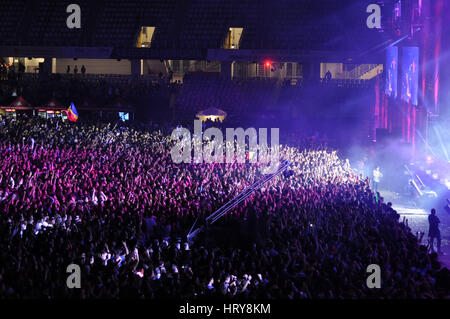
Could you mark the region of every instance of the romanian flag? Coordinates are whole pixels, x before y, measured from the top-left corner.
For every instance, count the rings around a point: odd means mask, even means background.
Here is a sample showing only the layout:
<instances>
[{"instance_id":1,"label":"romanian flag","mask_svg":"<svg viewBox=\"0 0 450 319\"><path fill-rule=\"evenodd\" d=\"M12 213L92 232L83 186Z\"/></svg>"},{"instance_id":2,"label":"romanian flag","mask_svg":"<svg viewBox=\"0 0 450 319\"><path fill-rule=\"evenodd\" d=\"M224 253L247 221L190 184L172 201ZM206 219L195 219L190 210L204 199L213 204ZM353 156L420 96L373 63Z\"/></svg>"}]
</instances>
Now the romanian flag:
<instances>
[{"instance_id":1,"label":"romanian flag","mask_svg":"<svg viewBox=\"0 0 450 319\"><path fill-rule=\"evenodd\" d=\"M68 120L74 122L76 122L78 118L78 113L72 101L71 103L67 111L66 110Z\"/></svg>"}]
</instances>

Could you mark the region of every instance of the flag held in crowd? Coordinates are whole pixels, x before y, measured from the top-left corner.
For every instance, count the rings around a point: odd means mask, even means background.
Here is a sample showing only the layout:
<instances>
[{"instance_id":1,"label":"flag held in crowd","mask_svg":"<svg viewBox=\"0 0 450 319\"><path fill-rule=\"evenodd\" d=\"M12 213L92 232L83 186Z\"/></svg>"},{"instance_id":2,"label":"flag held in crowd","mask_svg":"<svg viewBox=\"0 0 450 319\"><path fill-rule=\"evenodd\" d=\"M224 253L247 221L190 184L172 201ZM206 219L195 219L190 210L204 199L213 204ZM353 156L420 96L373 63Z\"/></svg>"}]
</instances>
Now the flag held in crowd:
<instances>
[{"instance_id":1,"label":"flag held in crowd","mask_svg":"<svg viewBox=\"0 0 450 319\"><path fill-rule=\"evenodd\" d=\"M78 118L78 113L73 102L71 102L71 103L67 111L66 110L68 120L74 122L76 122Z\"/></svg>"}]
</instances>

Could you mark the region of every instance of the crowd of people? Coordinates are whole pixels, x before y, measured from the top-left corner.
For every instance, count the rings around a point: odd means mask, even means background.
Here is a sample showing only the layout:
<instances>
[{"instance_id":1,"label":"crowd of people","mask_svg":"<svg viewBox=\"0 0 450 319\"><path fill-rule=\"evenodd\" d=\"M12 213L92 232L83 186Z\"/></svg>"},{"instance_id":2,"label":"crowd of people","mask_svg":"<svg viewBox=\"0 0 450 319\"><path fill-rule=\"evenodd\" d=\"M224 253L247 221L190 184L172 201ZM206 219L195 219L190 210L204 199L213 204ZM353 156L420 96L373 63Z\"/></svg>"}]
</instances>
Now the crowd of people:
<instances>
[{"instance_id":1,"label":"crowd of people","mask_svg":"<svg viewBox=\"0 0 450 319\"><path fill-rule=\"evenodd\" d=\"M212 245L202 237L190 242L185 237L196 218L203 219L262 176L258 163L173 163L171 149L175 142L157 126L80 120L76 123L19 116L0 120L0 292L0 298L238 298L436 298L450 295L448 270L441 267L436 254L429 254L395 211L370 189L370 182L354 172L347 161L340 159L337 151L323 147L281 145L280 157L290 162L290 174L282 174L258 190L219 221L219 225L238 225L254 219L265 228L265 241L254 240L242 245ZM381 289L369 289L366 283L369 264L379 264L382 270ZM66 269L71 263L81 266L81 288L68 289ZM236 233L219 233L208 235L233 237Z\"/></svg>"}]
</instances>

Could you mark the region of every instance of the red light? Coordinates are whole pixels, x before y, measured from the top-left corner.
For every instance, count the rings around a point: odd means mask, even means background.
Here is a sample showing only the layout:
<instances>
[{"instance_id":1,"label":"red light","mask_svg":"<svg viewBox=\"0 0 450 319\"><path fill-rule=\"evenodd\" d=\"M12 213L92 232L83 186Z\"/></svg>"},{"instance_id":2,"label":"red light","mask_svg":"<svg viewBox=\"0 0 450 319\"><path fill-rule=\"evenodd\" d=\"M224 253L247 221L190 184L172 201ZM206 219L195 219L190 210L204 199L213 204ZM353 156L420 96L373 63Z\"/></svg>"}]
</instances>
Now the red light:
<instances>
[{"instance_id":1,"label":"red light","mask_svg":"<svg viewBox=\"0 0 450 319\"><path fill-rule=\"evenodd\" d=\"M266 61L265 64L265 65L268 69L271 65L271 62L270 61Z\"/></svg>"}]
</instances>

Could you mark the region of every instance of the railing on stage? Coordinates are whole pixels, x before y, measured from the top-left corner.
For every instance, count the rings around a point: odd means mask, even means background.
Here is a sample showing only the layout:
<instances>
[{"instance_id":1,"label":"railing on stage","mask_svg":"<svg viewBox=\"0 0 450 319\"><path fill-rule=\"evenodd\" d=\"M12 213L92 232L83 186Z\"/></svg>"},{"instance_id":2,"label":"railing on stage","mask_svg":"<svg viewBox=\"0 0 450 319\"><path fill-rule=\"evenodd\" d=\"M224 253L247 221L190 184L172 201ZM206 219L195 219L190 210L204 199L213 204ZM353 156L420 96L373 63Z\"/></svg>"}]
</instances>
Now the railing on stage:
<instances>
[{"instance_id":1,"label":"railing on stage","mask_svg":"<svg viewBox=\"0 0 450 319\"><path fill-rule=\"evenodd\" d=\"M226 203L221 207L205 219L205 225L211 225L229 212L240 203L246 199L265 184L272 180L278 176L286 170L290 165L289 161L285 160L280 164L275 172L271 174L266 174L251 185L246 188L235 197ZM187 236L188 241L192 241L199 232L203 230L205 226L200 226L194 230L199 218L198 216Z\"/></svg>"},{"instance_id":2,"label":"railing on stage","mask_svg":"<svg viewBox=\"0 0 450 319\"><path fill-rule=\"evenodd\" d=\"M408 173L411 177L410 183L412 184L414 188L418 193L421 197L423 194L421 190L421 189L425 188L425 185L417 174L411 171L405 163L404 167Z\"/></svg>"}]
</instances>

